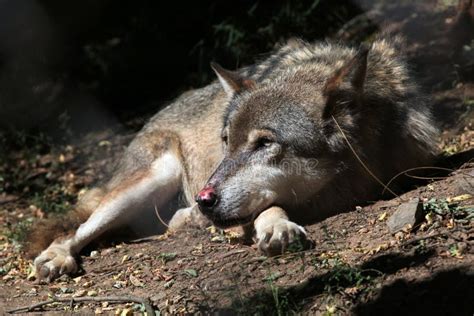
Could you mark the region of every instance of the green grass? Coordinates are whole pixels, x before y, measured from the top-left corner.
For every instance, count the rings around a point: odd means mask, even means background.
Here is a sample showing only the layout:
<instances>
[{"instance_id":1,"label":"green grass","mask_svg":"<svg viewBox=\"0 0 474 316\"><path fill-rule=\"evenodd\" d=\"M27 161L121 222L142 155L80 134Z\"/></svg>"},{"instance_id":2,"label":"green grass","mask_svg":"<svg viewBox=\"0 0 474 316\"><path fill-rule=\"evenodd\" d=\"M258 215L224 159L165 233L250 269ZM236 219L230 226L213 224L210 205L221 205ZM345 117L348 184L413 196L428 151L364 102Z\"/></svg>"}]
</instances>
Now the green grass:
<instances>
[{"instance_id":1,"label":"green grass","mask_svg":"<svg viewBox=\"0 0 474 316\"><path fill-rule=\"evenodd\" d=\"M266 278L268 286L270 290L273 301L273 309L277 316L281 316L290 314L296 314L296 311L289 306L291 306L290 302L289 293L281 290L275 283L275 279L279 276L272 274Z\"/></svg>"},{"instance_id":2,"label":"green grass","mask_svg":"<svg viewBox=\"0 0 474 316\"><path fill-rule=\"evenodd\" d=\"M353 288L355 287L361 290L363 290L372 283L374 271L363 270L358 267L355 267L348 264L339 259L336 259L331 270L323 278L323 282L325 285L325 292L329 294L334 294L347 288Z\"/></svg>"},{"instance_id":3,"label":"green grass","mask_svg":"<svg viewBox=\"0 0 474 316\"><path fill-rule=\"evenodd\" d=\"M290 293L285 289L277 285L276 281L281 275L278 273L269 273L262 281L266 286L262 292L254 294L249 297L245 296L242 291L241 285L236 278L235 283L228 295L232 298L232 304L231 309L233 314L242 315L276 315L280 316L285 315L298 315L300 309Z\"/></svg>"}]
</instances>

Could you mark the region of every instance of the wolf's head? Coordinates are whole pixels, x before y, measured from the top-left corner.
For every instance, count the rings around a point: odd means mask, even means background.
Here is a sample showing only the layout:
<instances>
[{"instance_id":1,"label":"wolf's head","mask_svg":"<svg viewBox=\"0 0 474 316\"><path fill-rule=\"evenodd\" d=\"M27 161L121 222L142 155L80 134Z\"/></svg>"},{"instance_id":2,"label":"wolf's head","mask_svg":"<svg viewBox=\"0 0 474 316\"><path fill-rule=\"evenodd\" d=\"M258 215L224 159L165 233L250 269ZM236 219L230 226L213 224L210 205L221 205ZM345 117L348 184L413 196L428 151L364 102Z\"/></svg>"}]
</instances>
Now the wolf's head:
<instances>
[{"instance_id":1,"label":"wolf's head","mask_svg":"<svg viewBox=\"0 0 474 316\"><path fill-rule=\"evenodd\" d=\"M354 112L363 98L363 89L366 72L368 48L361 48L357 54L352 54L337 67L317 64L306 64L292 67L274 79L266 82L257 82L236 72L228 71L215 64L212 65L229 99L222 129L222 139L225 155L222 161L196 198L202 212L210 218L216 225L223 227L251 222L261 212L271 206L279 206L287 209L303 205L344 167L344 157L347 147L334 121L333 116L343 129L350 129L354 123Z\"/></svg>"}]
</instances>

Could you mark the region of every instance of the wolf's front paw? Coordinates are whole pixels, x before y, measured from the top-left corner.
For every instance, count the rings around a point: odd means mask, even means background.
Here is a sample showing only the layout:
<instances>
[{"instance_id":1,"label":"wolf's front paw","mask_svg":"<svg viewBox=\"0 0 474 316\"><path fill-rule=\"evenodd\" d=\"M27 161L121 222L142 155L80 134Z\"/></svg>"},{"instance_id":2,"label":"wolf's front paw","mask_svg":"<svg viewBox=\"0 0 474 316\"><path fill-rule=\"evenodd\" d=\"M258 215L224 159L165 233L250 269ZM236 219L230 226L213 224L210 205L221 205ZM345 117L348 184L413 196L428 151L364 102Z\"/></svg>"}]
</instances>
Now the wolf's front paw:
<instances>
[{"instance_id":1,"label":"wolf's front paw","mask_svg":"<svg viewBox=\"0 0 474 316\"><path fill-rule=\"evenodd\" d=\"M171 231L177 231L182 229L197 228L204 228L210 224L209 220L199 211L196 205L191 207L181 209L176 212L168 224L168 229Z\"/></svg>"},{"instance_id":2,"label":"wolf's front paw","mask_svg":"<svg viewBox=\"0 0 474 316\"><path fill-rule=\"evenodd\" d=\"M257 231L257 243L259 248L265 255L272 256L279 255L290 249L291 245L294 245L299 248L304 248L307 244L306 232L303 227L300 226L295 223L285 219L279 219L265 227L261 231Z\"/></svg>"},{"instance_id":3,"label":"wolf's front paw","mask_svg":"<svg viewBox=\"0 0 474 316\"><path fill-rule=\"evenodd\" d=\"M34 260L34 264L38 281L43 281L50 282L61 275L75 273L78 267L76 261L68 249L61 245L52 245L45 250Z\"/></svg>"}]
</instances>

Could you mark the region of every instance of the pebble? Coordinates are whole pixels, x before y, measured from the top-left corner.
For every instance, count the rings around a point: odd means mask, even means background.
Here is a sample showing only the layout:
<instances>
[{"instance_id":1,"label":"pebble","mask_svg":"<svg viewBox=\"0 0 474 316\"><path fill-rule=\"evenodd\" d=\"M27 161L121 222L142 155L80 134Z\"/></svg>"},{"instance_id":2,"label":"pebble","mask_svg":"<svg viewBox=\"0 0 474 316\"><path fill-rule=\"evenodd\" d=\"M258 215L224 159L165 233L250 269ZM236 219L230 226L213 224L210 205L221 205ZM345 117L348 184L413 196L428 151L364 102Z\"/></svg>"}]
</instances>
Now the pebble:
<instances>
[{"instance_id":1,"label":"pebble","mask_svg":"<svg viewBox=\"0 0 474 316\"><path fill-rule=\"evenodd\" d=\"M86 295L88 293L84 290L80 290L78 291L71 296L73 297L81 297Z\"/></svg>"},{"instance_id":2,"label":"pebble","mask_svg":"<svg viewBox=\"0 0 474 316\"><path fill-rule=\"evenodd\" d=\"M465 242L458 242L457 245L458 252L461 254L465 253L468 247L468 244Z\"/></svg>"},{"instance_id":3,"label":"pebble","mask_svg":"<svg viewBox=\"0 0 474 316\"><path fill-rule=\"evenodd\" d=\"M150 299L151 301L155 303L163 301L166 297L167 294L165 292L161 292L157 294L152 296Z\"/></svg>"}]
</instances>

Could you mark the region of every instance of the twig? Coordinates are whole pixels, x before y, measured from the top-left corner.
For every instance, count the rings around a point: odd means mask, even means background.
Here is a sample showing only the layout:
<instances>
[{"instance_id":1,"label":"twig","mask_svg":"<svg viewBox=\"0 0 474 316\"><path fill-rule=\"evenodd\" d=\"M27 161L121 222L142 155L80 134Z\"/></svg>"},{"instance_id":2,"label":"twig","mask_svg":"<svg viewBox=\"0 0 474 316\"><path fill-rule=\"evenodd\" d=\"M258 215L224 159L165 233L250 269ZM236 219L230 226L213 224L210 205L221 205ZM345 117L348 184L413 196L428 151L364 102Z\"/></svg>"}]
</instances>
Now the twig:
<instances>
[{"instance_id":1,"label":"twig","mask_svg":"<svg viewBox=\"0 0 474 316\"><path fill-rule=\"evenodd\" d=\"M438 237L445 236L449 233L446 232L442 232L431 235L423 236L415 238L413 238L402 243L400 246L402 248L411 244L413 244L424 240Z\"/></svg>"},{"instance_id":2,"label":"twig","mask_svg":"<svg viewBox=\"0 0 474 316\"><path fill-rule=\"evenodd\" d=\"M56 303L69 303L71 307L73 303L88 302L105 302L120 303L131 302L138 303L143 305L148 316L154 316L154 310L150 303L148 299L132 296L99 296L97 297L88 297L66 298L61 298L55 297L49 300L9 310L6 312L11 314L21 312L29 312L49 304Z\"/></svg>"},{"instance_id":3,"label":"twig","mask_svg":"<svg viewBox=\"0 0 474 316\"><path fill-rule=\"evenodd\" d=\"M152 241L160 241L166 238L163 236L167 236L167 235L166 231L165 233L155 236L151 236L147 237L139 238L128 241L126 242L131 244L142 243Z\"/></svg>"},{"instance_id":4,"label":"twig","mask_svg":"<svg viewBox=\"0 0 474 316\"><path fill-rule=\"evenodd\" d=\"M474 233L474 228L468 229L468 230L457 227L452 230L436 233L431 235L416 237L418 238L413 238L409 240L407 240L400 245L402 248L408 245L421 241L428 239L435 238L443 236L450 237L456 240L459 240L453 236L451 235L455 232L462 232L468 235Z\"/></svg>"},{"instance_id":5,"label":"twig","mask_svg":"<svg viewBox=\"0 0 474 316\"><path fill-rule=\"evenodd\" d=\"M248 250L246 249L238 249L236 250L224 253L217 257L220 259L223 259L229 256L246 252L248 252Z\"/></svg>"}]
</instances>

